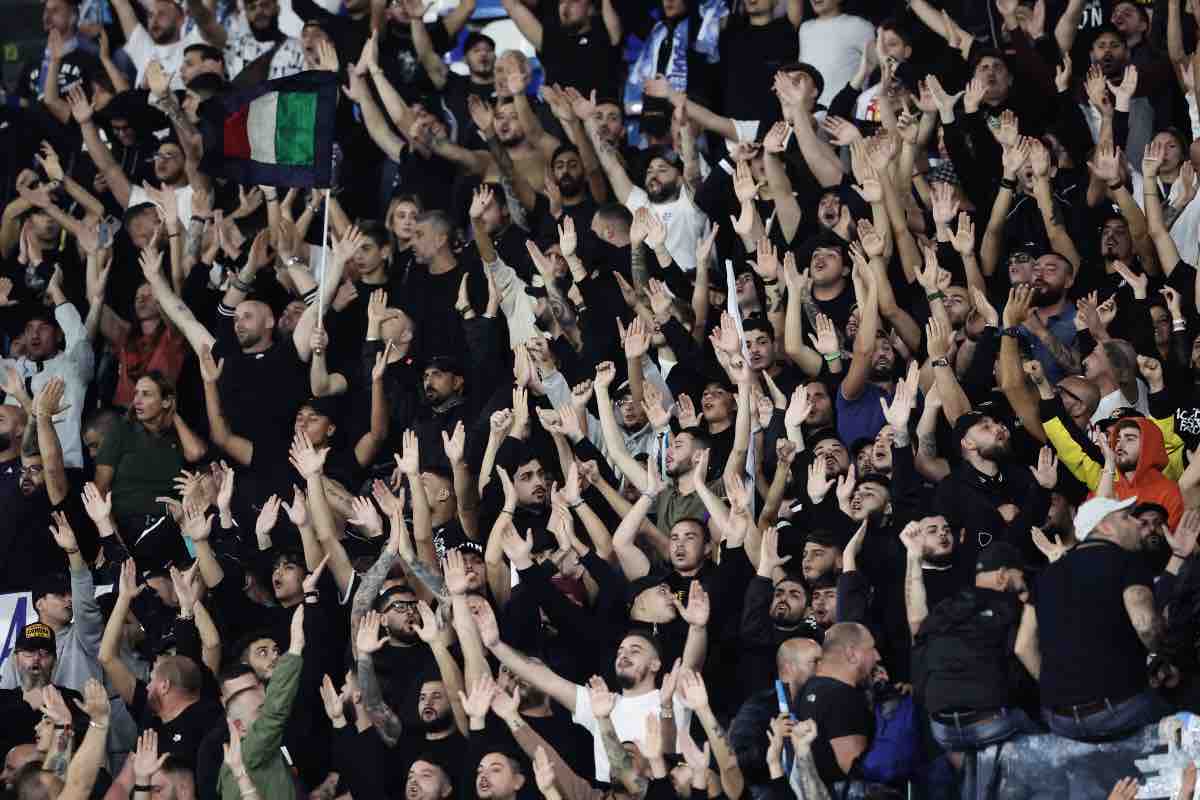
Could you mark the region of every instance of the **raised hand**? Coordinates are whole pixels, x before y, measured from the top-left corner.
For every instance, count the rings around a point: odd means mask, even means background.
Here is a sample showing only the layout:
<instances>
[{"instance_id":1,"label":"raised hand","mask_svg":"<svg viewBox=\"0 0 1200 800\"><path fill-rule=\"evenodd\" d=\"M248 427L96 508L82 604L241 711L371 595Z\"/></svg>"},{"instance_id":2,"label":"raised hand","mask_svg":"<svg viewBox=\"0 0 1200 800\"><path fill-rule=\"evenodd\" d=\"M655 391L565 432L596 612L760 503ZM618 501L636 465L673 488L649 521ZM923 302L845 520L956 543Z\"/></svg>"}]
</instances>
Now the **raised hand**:
<instances>
[{"instance_id":1,"label":"raised hand","mask_svg":"<svg viewBox=\"0 0 1200 800\"><path fill-rule=\"evenodd\" d=\"M75 534L66 515L62 512L51 512L51 519L53 524L48 527L57 545L67 554L75 554L79 552L79 548Z\"/></svg>"},{"instance_id":2,"label":"raised hand","mask_svg":"<svg viewBox=\"0 0 1200 800\"><path fill-rule=\"evenodd\" d=\"M598 719L604 719L609 717L615 706L617 695L611 692L602 677L592 676L587 683L593 716Z\"/></svg>"},{"instance_id":3,"label":"raised hand","mask_svg":"<svg viewBox=\"0 0 1200 800\"><path fill-rule=\"evenodd\" d=\"M690 587L687 606L683 605L676 597L672 596L672 600L680 617L690 626L699 628L707 626L711 610L710 597L698 580L693 580Z\"/></svg>"},{"instance_id":4,"label":"raised hand","mask_svg":"<svg viewBox=\"0 0 1200 800\"><path fill-rule=\"evenodd\" d=\"M382 615L373 610L368 610L363 617L355 637L356 650L360 653L372 654L378 651L384 646L386 638L381 636Z\"/></svg>"}]
</instances>

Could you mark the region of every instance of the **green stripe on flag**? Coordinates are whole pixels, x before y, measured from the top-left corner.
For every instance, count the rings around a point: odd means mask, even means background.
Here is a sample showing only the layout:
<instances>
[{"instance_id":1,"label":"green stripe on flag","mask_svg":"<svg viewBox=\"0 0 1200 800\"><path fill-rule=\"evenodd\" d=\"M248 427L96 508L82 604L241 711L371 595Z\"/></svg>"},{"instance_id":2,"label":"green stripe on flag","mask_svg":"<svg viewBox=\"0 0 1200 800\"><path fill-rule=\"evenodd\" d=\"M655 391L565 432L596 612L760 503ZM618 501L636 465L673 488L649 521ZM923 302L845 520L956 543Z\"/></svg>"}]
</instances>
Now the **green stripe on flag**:
<instances>
[{"instance_id":1,"label":"green stripe on flag","mask_svg":"<svg viewBox=\"0 0 1200 800\"><path fill-rule=\"evenodd\" d=\"M282 165L300 165L309 166L314 163L315 141L315 131L318 97L315 92L281 92L278 96L276 112L275 139L275 163Z\"/></svg>"}]
</instances>

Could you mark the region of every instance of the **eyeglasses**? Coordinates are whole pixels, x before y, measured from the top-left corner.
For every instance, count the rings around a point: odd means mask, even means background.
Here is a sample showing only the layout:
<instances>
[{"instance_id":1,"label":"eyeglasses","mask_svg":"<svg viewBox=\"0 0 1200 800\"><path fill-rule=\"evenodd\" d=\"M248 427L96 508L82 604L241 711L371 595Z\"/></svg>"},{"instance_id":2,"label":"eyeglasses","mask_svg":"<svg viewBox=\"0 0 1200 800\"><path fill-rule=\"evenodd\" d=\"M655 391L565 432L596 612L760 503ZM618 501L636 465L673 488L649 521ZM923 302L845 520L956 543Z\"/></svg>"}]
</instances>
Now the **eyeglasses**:
<instances>
[{"instance_id":1,"label":"eyeglasses","mask_svg":"<svg viewBox=\"0 0 1200 800\"><path fill-rule=\"evenodd\" d=\"M388 604L384 609L384 613L388 613L395 610L404 613L413 613L417 611L418 605L417 601L403 601L397 600Z\"/></svg>"},{"instance_id":2,"label":"eyeglasses","mask_svg":"<svg viewBox=\"0 0 1200 800\"><path fill-rule=\"evenodd\" d=\"M35 464L34 465L22 466L20 470L20 475L25 476L25 475L34 476L42 474L44 471L44 465Z\"/></svg>"},{"instance_id":3,"label":"eyeglasses","mask_svg":"<svg viewBox=\"0 0 1200 800\"><path fill-rule=\"evenodd\" d=\"M1058 396L1065 395L1071 398L1078 403L1083 404L1083 400L1078 395L1067 389L1057 384L1054 388L1054 393Z\"/></svg>"}]
</instances>

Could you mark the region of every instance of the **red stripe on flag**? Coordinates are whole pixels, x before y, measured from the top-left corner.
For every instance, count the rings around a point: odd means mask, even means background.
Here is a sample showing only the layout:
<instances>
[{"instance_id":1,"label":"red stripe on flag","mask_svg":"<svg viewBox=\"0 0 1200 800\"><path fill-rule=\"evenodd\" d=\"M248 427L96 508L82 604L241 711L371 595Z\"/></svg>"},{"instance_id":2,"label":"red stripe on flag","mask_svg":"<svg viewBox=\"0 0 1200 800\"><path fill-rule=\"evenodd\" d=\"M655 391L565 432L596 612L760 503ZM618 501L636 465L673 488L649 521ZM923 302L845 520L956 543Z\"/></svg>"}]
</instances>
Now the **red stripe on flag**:
<instances>
[{"instance_id":1,"label":"red stripe on flag","mask_svg":"<svg viewBox=\"0 0 1200 800\"><path fill-rule=\"evenodd\" d=\"M249 107L247 106L232 113L223 122L223 153L226 158L250 159L251 151L247 125L248 121Z\"/></svg>"}]
</instances>

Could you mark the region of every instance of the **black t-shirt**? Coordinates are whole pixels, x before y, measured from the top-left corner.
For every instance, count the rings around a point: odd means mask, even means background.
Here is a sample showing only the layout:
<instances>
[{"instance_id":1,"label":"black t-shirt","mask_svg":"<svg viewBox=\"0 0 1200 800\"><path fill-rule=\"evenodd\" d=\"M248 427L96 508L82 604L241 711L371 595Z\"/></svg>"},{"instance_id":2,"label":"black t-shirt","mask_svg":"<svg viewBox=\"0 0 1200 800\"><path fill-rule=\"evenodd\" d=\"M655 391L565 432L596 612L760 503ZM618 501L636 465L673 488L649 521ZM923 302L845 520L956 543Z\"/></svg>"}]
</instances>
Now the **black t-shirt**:
<instances>
[{"instance_id":1,"label":"black t-shirt","mask_svg":"<svg viewBox=\"0 0 1200 800\"><path fill-rule=\"evenodd\" d=\"M620 46L611 44L608 32L599 14L592 18L590 28L586 33L571 33L562 28L556 7L545 3L548 10L541 14L543 33L540 55L549 82L573 86L586 96L593 90L601 97L619 97L623 72Z\"/></svg>"},{"instance_id":2,"label":"black t-shirt","mask_svg":"<svg viewBox=\"0 0 1200 800\"><path fill-rule=\"evenodd\" d=\"M4 720L0 728L0 752L6 754L14 746L35 741L35 727L42 719L42 712L29 705L24 699L22 689L16 688L8 690L0 690L0 719ZM76 727L76 734L87 727L86 716L76 710L75 700L82 702L83 698L79 692L60 686L56 686L63 697L68 709L72 710L73 722Z\"/></svg>"},{"instance_id":3,"label":"black t-shirt","mask_svg":"<svg viewBox=\"0 0 1200 800\"><path fill-rule=\"evenodd\" d=\"M812 746L812 753L821 779L828 786L847 777L839 765L830 744L832 740L849 736L866 736L869 742L874 733L874 718L864 691L833 678L814 676L807 681L799 692L793 712L797 720L813 719L818 725L818 735Z\"/></svg>"},{"instance_id":4,"label":"black t-shirt","mask_svg":"<svg viewBox=\"0 0 1200 800\"><path fill-rule=\"evenodd\" d=\"M487 149L486 141L482 138L469 113L468 99L472 94L491 105L496 99L494 83L477 84L468 77L450 71L447 75L447 81L441 93L444 105L453 116L457 135L456 139L457 143L470 149L481 150Z\"/></svg>"},{"instance_id":5,"label":"black t-shirt","mask_svg":"<svg viewBox=\"0 0 1200 800\"><path fill-rule=\"evenodd\" d=\"M86 51L77 48L64 56L60 64L58 79L58 91L60 97L65 98L69 87L73 84L82 82L87 76L95 73L100 67L98 57ZM33 104L41 100L44 95L44 88L41 82L41 72L45 62L41 53L26 61L21 70L16 88L18 96Z\"/></svg>"},{"instance_id":6,"label":"black t-shirt","mask_svg":"<svg viewBox=\"0 0 1200 800\"><path fill-rule=\"evenodd\" d=\"M129 713L139 721L139 728L143 730L150 728L157 730L159 735L159 753L168 753L194 769L201 743L212 729L222 721L224 714L219 704L211 698L203 696L170 721L163 721L149 709L146 682L137 681Z\"/></svg>"},{"instance_id":7,"label":"black t-shirt","mask_svg":"<svg viewBox=\"0 0 1200 800\"><path fill-rule=\"evenodd\" d=\"M1128 698L1147 688L1146 649L1129 619L1123 600L1124 589L1134 586L1153 587L1153 578L1144 558L1105 540L1086 541L1046 568L1038 580L1035 595L1042 663L1040 685L1043 706L1052 707L1086 703L1107 698L1114 702Z\"/></svg>"},{"instance_id":8,"label":"black t-shirt","mask_svg":"<svg viewBox=\"0 0 1200 800\"><path fill-rule=\"evenodd\" d=\"M853 289L847 280L842 291L835 297L829 300L819 300L814 295L813 302L822 313L829 317L834 324L836 330L840 331L844 336L855 302L855 297ZM844 348L848 350L852 348L854 342L850 340L843 343Z\"/></svg>"},{"instance_id":9,"label":"black t-shirt","mask_svg":"<svg viewBox=\"0 0 1200 800\"><path fill-rule=\"evenodd\" d=\"M775 19L765 26L752 26L741 15L732 15L720 41L721 62L723 69L722 114L737 120L749 120L760 119L774 113L778 117L778 101L772 93L774 73L783 65L798 60L799 42L797 31L785 17Z\"/></svg>"}]
</instances>

